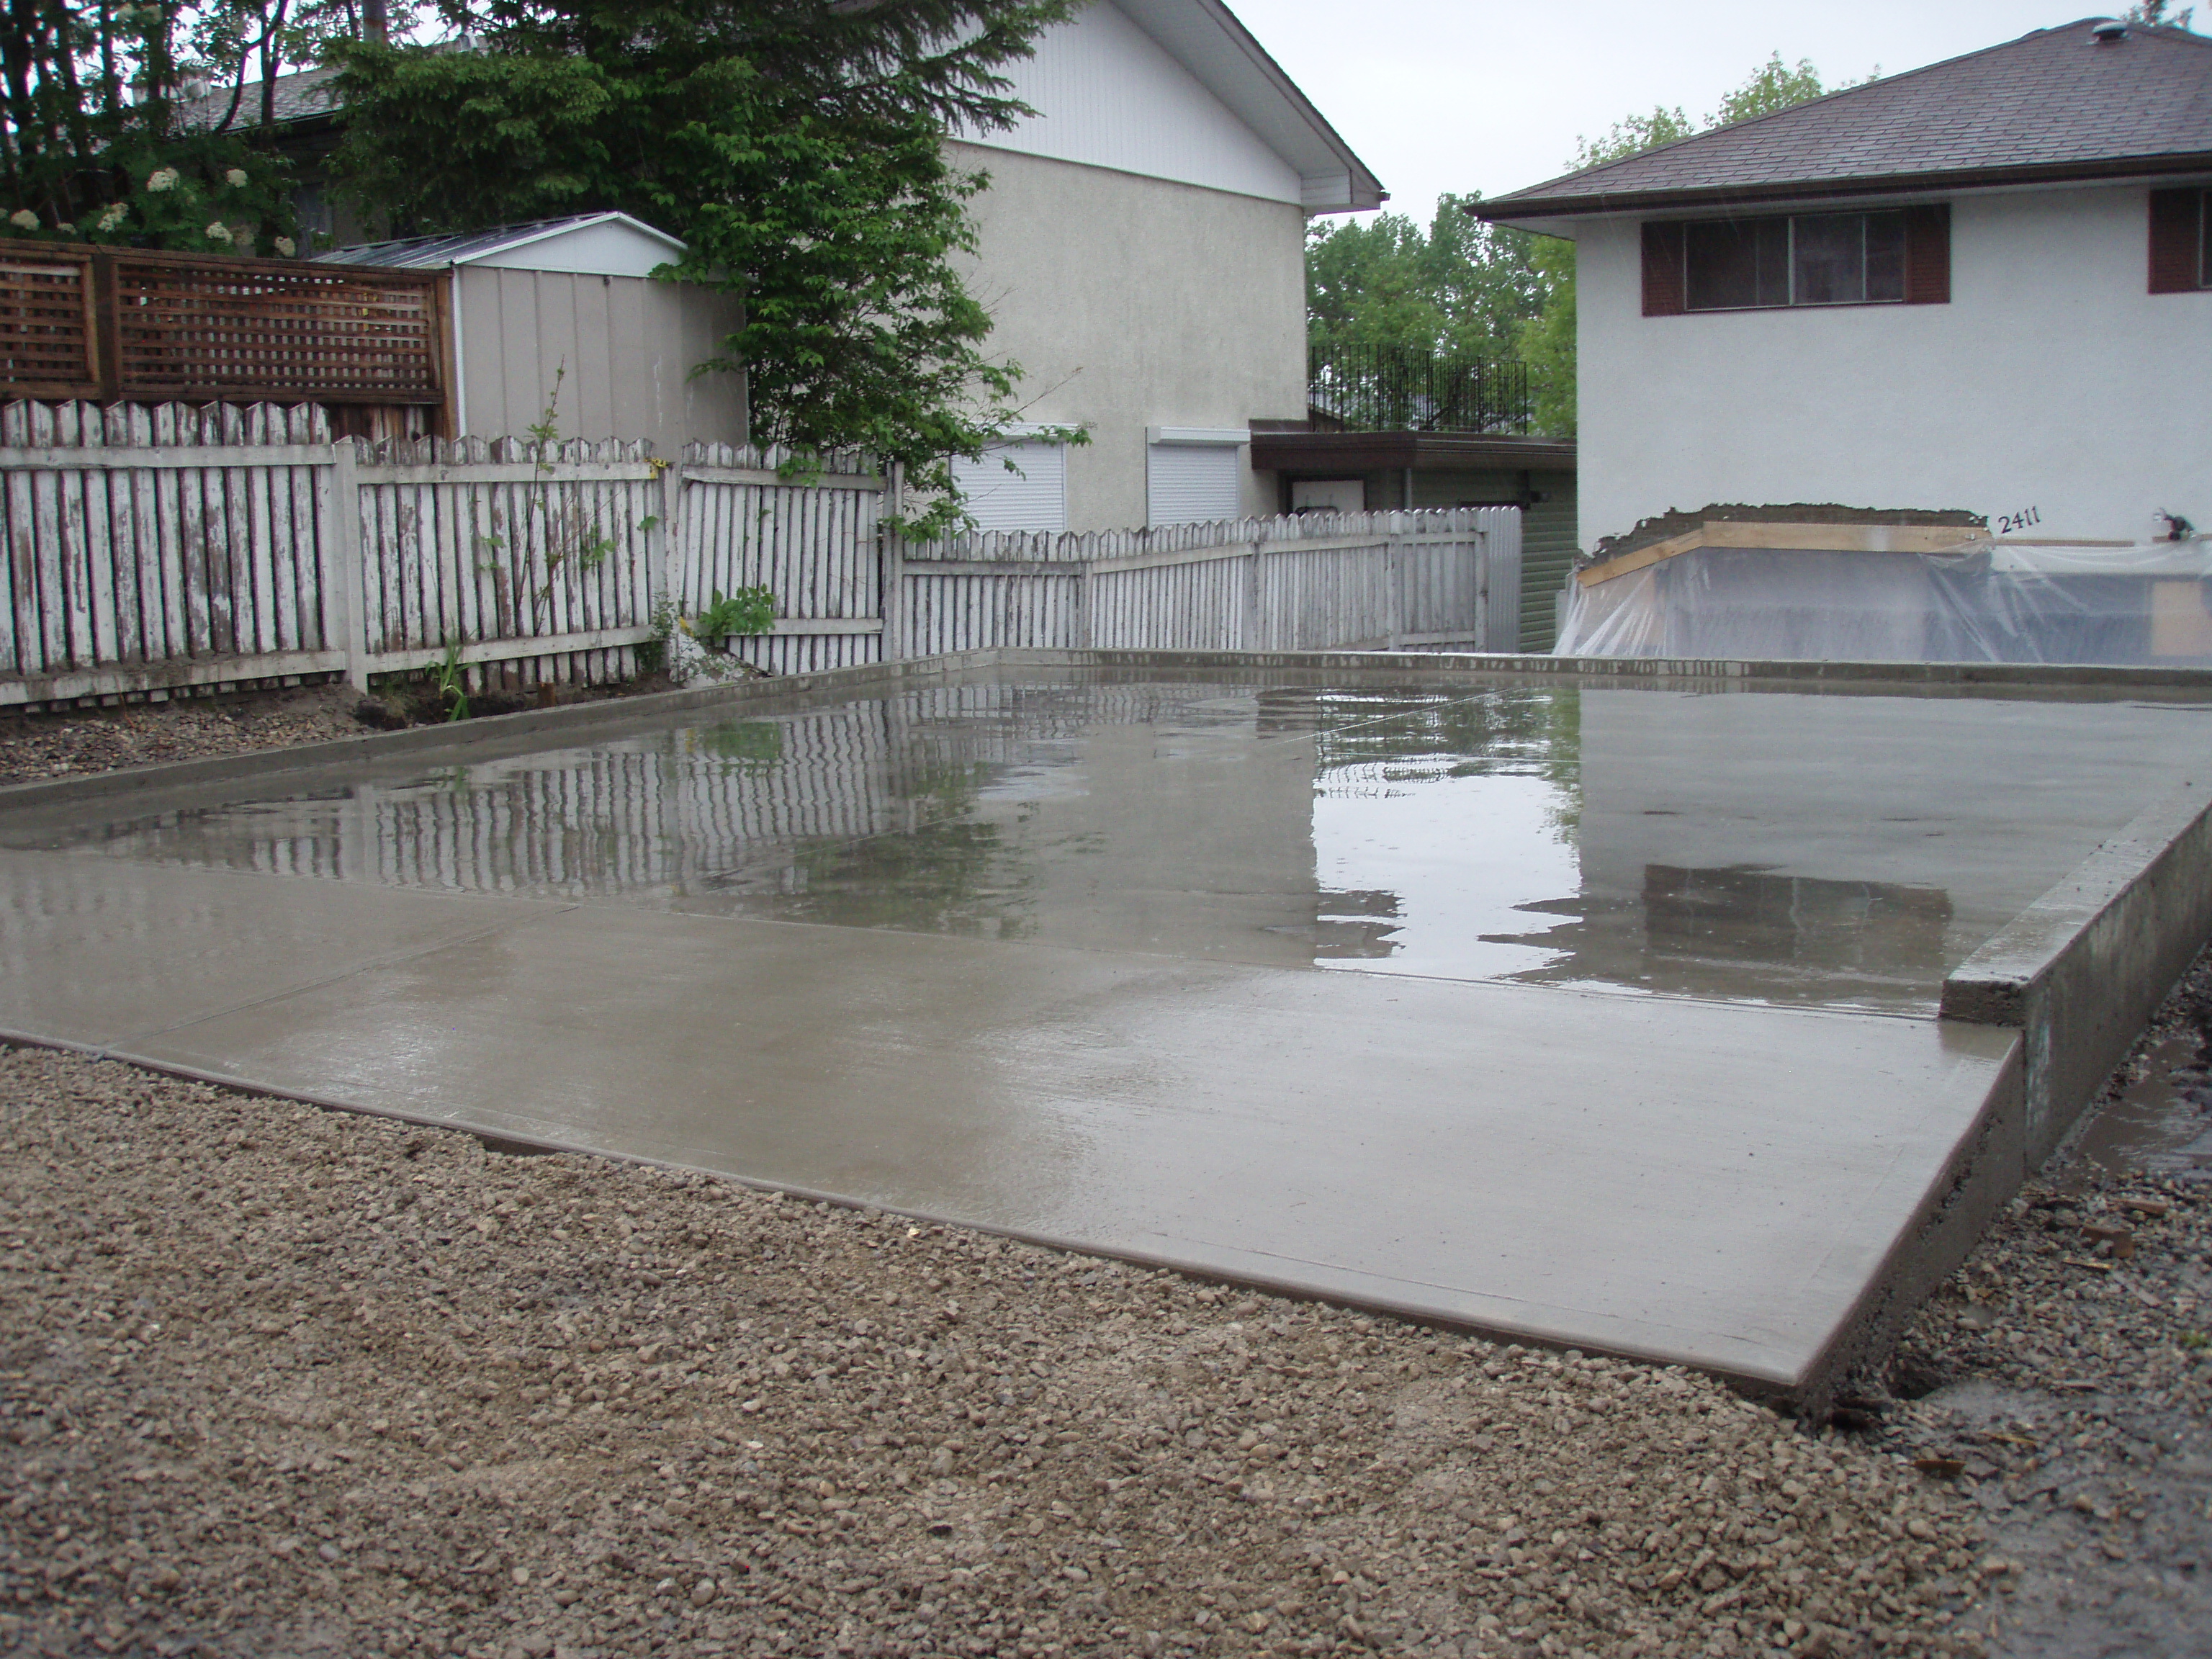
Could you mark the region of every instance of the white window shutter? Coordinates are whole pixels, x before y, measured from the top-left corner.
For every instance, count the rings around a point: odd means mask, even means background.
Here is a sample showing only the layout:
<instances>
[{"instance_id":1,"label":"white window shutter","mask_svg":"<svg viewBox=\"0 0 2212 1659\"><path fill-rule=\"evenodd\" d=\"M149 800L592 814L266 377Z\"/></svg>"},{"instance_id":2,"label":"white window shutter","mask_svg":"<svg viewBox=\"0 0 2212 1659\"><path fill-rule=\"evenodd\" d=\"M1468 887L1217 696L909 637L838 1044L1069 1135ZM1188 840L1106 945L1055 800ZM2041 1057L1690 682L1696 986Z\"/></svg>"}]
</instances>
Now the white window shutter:
<instances>
[{"instance_id":1,"label":"white window shutter","mask_svg":"<svg viewBox=\"0 0 2212 1659\"><path fill-rule=\"evenodd\" d=\"M1066 446L1043 442L1016 442L990 447L980 462L956 457L952 463L953 477L965 497L966 507L981 531L1018 531L1060 533L1066 529ZM1005 464L1010 459L1018 471L1009 471Z\"/></svg>"},{"instance_id":2,"label":"white window shutter","mask_svg":"<svg viewBox=\"0 0 2212 1659\"><path fill-rule=\"evenodd\" d=\"M1148 447L1148 523L1154 526L1237 518L1240 512L1241 452L1234 443L1153 442Z\"/></svg>"}]
</instances>

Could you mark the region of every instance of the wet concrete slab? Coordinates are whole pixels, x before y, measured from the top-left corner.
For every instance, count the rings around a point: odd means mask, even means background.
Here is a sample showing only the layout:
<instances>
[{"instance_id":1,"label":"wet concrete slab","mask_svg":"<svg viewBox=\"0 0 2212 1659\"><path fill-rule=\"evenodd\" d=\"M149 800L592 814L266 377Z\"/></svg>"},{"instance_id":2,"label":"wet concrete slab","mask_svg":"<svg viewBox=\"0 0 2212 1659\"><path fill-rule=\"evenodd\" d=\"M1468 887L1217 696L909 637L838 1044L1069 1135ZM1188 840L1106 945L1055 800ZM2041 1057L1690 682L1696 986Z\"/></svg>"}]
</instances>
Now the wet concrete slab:
<instances>
[{"instance_id":1,"label":"wet concrete slab","mask_svg":"<svg viewBox=\"0 0 2212 1659\"><path fill-rule=\"evenodd\" d=\"M209 990L182 977L131 975L135 935L54 936L24 957L63 1006L109 1004L107 1048L159 1066L489 1133L738 1173L750 1179L1535 1338L1693 1364L1774 1387L1800 1382L1847 1332L1869 1282L1925 1216L1947 1166L2008 1100L2010 1035L1892 1018L1661 1001L1414 978L1336 975L1095 951L515 902L542 918L487 928L481 901L410 895L412 926L439 908L453 913L447 935L337 974L312 972L309 947L354 925L363 894L333 882L142 869L133 913L172 939L174 961L219 960L234 937L257 942L259 992L288 963L301 987L208 1013ZM13 886L52 858L5 854L0 879Z\"/></svg>"},{"instance_id":2,"label":"wet concrete slab","mask_svg":"<svg viewBox=\"0 0 2212 1659\"><path fill-rule=\"evenodd\" d=\"M15 851L0 855L0 1030L94 1048L277 996L487 933L548 921L563 907L497 898L465 899L338 886L317 890L313 898L236 872L198 872L184 884L169 869Z\"/></svg>"},{"instance_id":3,"label":"wet concrete slab","mask_svg":"<svg viewBox=\"0 0 2212 1659\"><path fill-rule=\"evenodd\" d=\"M342 766L0 812L0 1027L299 1096L534 1141L641 1157L1534 1338L1691 1363L1767 1385L1803 1389L1944 1257L2025 1157L2018 1033L1933 1018L1944 976L2175 785L2212 772L2212 708L2193 696L1729 690L1516 682L1401 686L1042 672L973 677L741 717L696 710L532 743L351 757Z\"/></svg>"}]
</instances>

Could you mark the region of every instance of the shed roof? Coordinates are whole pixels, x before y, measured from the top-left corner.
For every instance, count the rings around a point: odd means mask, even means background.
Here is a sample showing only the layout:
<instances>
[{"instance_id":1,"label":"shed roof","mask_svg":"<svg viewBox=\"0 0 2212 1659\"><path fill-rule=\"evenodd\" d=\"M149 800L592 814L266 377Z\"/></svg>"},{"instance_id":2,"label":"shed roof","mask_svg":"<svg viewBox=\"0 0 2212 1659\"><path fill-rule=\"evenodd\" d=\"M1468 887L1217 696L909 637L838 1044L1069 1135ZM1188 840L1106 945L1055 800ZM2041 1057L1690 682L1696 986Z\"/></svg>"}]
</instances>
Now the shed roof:
<instances>
[{"instance_id":1,"label":"shed roof","mask_svg":"<svg viewBox=\"0 0 2212 1659\"><path fill-rule=\"evenodd\" d=\"M1490 199L1472 210L1486 219L1522 221L1707 204L1961 188L2212 170L2212 40L2178 29L2134 25L2115 40L2096 38L2094 16L1788 108Z\"/></svg>"},{"instance_id":2,"label":"shed roof","mask_svg":"<svg viewBox=\"0 0 2212 1659\"><path fill-rule=\"evenodd\" d=\"M682 256L688 250L681 240L618 211L605 211L494 228L468 234L405 239L344 247L316 257L319 262L422 269L484 264L516 269L601 275L642 276Z\"/></svg>"}]
</instances>

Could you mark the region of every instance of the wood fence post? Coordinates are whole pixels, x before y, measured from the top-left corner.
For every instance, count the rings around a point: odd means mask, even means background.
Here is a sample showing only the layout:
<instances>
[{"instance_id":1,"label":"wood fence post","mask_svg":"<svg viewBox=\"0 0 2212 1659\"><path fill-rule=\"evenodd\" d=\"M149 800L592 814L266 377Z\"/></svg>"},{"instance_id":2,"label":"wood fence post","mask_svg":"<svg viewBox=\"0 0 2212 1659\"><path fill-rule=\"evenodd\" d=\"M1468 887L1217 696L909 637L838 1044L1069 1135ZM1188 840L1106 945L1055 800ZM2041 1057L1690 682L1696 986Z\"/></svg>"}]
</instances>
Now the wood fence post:
<instances>
[{"instance_id":1,"label":"wood fence post","mask_svg":"<svg viewBox=\"0 0 2212 1659\"><path fill-rule=\"evenodd\" d=\"M1264 581L1262 566L1267 550L1265 538L1254 539L1247 563L1242 634L1238 649L1255 653L1264 648L1262 625Z\"/></svg>"},{"instance_id":2,"label":"wood fence post","mask_svg":"<svg viewBox=\"0 0 2212 1659\"><path fill-rule=\"evenodd\" d=\"M355 440L339 437L333 445L333 459L325 474L324 523L327 529L327 562L325 568L325 623L330 646L345 653L347 682L365 693L368 689L368 644L365 631L365 568L362 546L360 489Z\"/></svg>"},{"instance_id":3,"label":"wood fence post","mask_svg":"<svg viewBox=\"0 0 2212 1659\"><path fill-rule=\"evenodd\" d=\"M1480 648L1486 651L1494 648L1490 626L1490 587L1491 567L1488 531L1477 526L1470 531L1476 568L1474 635L1480 643Z\"/></svg>"},{"instance_id":4,"label":"wood fence post","mask_svg":"<svg viewBox=\"0 0 2212 1659\"><path fill-rule=\"evenodd\" d=\"M684 465L679 458L659 471L659 499L658 538L648 555L647 585L647 622L662 602L672 600L682 589Z\"/></svg>"},{"instance_id":5,"label":"wood fence post","mask_svg":"<svg viewBox=\"0 0 2212 1659\"><path fill-rule=\"evenodd\" d=\"M910 654L906 633L907 605L902 536L883 520L904 515L904 471L902 463L892 462L884 469L882 504L879 517L880 564L878 617L880 622L879 659L885 661L902 659Z\"/></svg>"},{"instance_id":6,"label":"wood fence post","mask_svg":"<svg viewBox=\"0 0 2212 1659\"><path fill-rule=\"evenodd\" d=\"M1401 634L1405 631L1404 574L1406 540L1396 526L1386 532L1384 548L1386 590L1385 598L1385 650L1395 651L1400 648Z\"/></svg>"}]
</instances>

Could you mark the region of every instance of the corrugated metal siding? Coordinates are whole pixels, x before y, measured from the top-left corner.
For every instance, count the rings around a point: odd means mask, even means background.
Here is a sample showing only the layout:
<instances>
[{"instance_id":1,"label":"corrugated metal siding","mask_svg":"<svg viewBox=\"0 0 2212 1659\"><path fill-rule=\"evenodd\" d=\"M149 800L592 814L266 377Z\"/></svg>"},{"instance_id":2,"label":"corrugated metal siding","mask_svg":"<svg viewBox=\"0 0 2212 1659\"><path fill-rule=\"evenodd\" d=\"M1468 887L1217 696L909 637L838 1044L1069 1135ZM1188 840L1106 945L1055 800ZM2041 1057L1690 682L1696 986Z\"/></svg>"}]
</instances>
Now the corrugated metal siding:
<instances>
[{"instance_id":1,"label":"corrugated metal siding","mask_svg":"<svg viewBox=\"0 0 2212 1659\"><path fill-rule=\"evenodd\" d=\"M1525 509L1522 515L1520 650L1529 653L1548 653L1556 642L1556 599L1572 568L1577 553L1577 477L1572 472L1535 472L1531 475L1532 487L1547 497Z\"/></svg>"},{"instance_id":2,"label":"corrugated metal siding","mask_svg":"<svg viewBox=\"0 0 2212 1659\"><path fill-rule=\"evenodd\" d=\"M1042 112L1002 132L959 135L969 142L1291 204L1302 204L1305 192L1299 173L1148 34L1107 0L1097 0L1072 21L1047 31L1037 42L1035 56L1002 67L1014 96Z\"/></svg>"}]
</instances>

